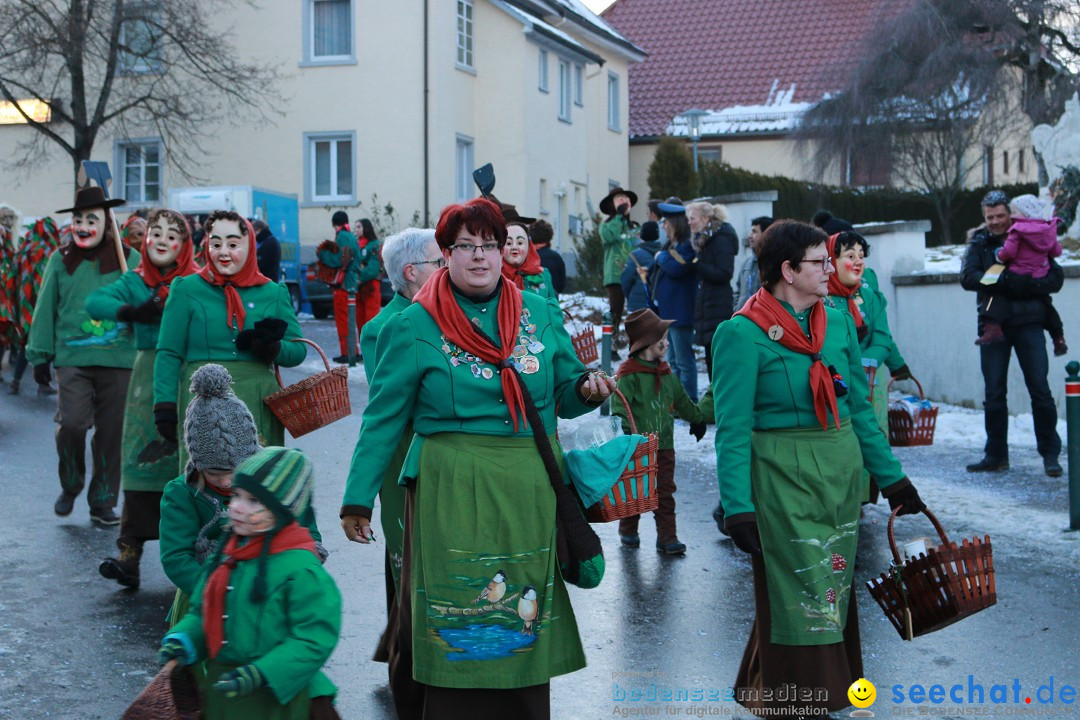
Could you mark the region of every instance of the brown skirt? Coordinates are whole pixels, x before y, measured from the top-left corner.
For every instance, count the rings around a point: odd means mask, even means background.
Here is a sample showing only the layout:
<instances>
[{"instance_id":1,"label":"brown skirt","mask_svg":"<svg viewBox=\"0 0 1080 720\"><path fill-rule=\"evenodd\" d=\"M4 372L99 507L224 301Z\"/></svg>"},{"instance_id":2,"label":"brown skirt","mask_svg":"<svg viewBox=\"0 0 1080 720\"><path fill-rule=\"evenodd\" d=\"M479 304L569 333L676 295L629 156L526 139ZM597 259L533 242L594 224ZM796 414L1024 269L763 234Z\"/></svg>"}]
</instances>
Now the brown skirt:
<instances>
[{"instance_id":1,"label":"brown skirt","mask_svg":"<svg viewBox=\"0 0 1080 720\"><path fill-rule=\"evenodd\" d=\"M769 707L767 717L776 717L775 708L792 708L789 712L795 715L809 714L811 708L822 708L830 712L848 707L847 690L853 682L863 676L856 598L853 586L842 642L824 645L804 646L781 645L770 642L771 632L770 606L765 577L764 559L756 555L752 560L756 616L735 683L735 700L752 712Z\"/></svg>"}]
</instances>

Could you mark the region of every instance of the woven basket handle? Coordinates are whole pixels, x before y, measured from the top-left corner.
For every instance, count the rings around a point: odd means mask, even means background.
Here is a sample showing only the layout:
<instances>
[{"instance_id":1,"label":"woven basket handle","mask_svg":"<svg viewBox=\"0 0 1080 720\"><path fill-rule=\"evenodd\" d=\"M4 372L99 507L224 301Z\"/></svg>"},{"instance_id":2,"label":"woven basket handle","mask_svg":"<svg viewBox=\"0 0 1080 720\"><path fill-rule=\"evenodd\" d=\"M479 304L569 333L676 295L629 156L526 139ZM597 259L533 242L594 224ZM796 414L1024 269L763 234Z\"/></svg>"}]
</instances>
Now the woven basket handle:
<instances>
[{"instance_id":1,"label":"woven basket handle","mask_svg":"<svg viewBox=\"0 0 1080 720\"><path fill-rule=\"evenodd\" d=\"M892 511L889 520L887 528L889 542L894 561L894 564L898 566L902 564L897 544L895 538L894 527L894 523L901 506ZM922 512L928 517L934 526L941 540L943 545L948 546L950 542L941 524L935 515L928 508L924 508Z\"/></svg>"},{"instance_id":2,"label":"woven basket handle","mask_svg":"<svg viewBox=\"0 0 1080 720\"><path fill-rule=\"evenodd\" d=\"M638 434L637 427L633 417L633 415L628 402L622 392L616 388L614 389L614 393L623 404L626 411L627 417L631 430L631 434Z\"/></svg>"},{"instance_id":3,"label":"woven basket handle","mask_svg":"<svg viewBox=\"0 0 1080 720\"><path fill-rule=\"evenodd\" d=\"M925 400L925 397L921 383L913 375L910 379L914 382L918 388L920 400ZM891 392L893 384L896 382L896 378L891 378L887 387L887 388Z\"/></svg>"},{"instance_id":4,"label":"woven basket handle","mask_svg":"<svg viewBox=\"0 0 1080 720\"><path fill-rule=\"evenodd\" d=\"M330 369L330 365L326 355L319 345L312 341L305 338L291 338L287 341L304 343L314 347L319 354L324 363L325 369L328 373ZM276 363L274 363L274 367L275 375L280 387L285 388L280 373L280 366Z\"/></svg>"}]
</instances>

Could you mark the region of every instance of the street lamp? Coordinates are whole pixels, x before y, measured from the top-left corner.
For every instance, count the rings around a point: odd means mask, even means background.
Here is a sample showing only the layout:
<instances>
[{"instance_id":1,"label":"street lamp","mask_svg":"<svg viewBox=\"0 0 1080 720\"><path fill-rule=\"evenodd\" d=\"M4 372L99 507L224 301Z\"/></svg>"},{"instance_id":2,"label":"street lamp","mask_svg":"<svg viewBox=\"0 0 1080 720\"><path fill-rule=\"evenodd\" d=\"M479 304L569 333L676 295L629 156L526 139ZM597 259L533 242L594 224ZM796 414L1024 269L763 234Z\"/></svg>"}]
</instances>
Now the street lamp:
<instances>
[{"instance_id":1,"label":"street lamp","mask_svg":"<svg viewBox=\"0 0 1080 720\"><path fill-rule=\"evenodd\" d=\"M697 109L691 109L684 112L681 116L686 120L693 144L693 152L694 172L698 173L698 142L700 135L700 126L701 118L709 113L703 110Z\"/></svg>"}]
</instances>

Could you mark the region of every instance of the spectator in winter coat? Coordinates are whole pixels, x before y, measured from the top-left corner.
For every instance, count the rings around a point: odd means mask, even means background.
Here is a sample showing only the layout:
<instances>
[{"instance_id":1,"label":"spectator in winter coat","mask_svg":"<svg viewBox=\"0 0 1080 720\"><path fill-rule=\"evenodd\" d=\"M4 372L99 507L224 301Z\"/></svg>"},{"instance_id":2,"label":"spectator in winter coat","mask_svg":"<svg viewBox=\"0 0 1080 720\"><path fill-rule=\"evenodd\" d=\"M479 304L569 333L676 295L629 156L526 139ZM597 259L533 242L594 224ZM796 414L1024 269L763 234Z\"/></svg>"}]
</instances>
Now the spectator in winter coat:
<instances>
[{"instance_id":1,"label":"spectator in winter coat","mask_svg":"<svg viewBox=\"0 0 1080 720\"><path fill-rule=\"evenodd\" d=\"M716 328L722 322L730 318L733 311L733 297L731 282L734 275L734 261L739 249L739 242L735 229L726 221L727 213L725 207L704 202L692 202L687 207L687 217L692 234L692 242L696 253L695 270L700 286L697 293L694 315L694 326L697 345L704 345L707 373L711 379L712 371L711 341Z\"/></svg>"},{"instance_id":2,"label":"spectator in winter coat","mask_svg":"<svg viewBox=\"0 0 1080 720\"><path fill-rule=\"evenodd\" d=\"M766 216L760 216L751 221L750 235L747 242L752 254L745 259L739 271L737 295L734 307L736 311L742 308L746 302L760 287L760 279L757 260L757 255L761 237L767 227L772 224L773 218Z\"/></svg>"},{"instance_id":3,"label":"spectator in winter coat","mask_svg":"<svg viewBox=\"0 0 1080 720\"><path fill-rule=\"evenodd\" d=\"M612 323L612 336L614 343L619 341L619 331L625 302L620 281L621 272L627 259L635 244L637 231L637 226L629 217L630 210L637 203L637 195L631 191L616 187L599 203L600 211L609 217L601 224L599 231L604 250L604 264L603 281L608 297Z\"/></svg>"},{"instance_id":4,"label":"spectator in winter coat","mask_svg":"<svg viewBox=\"0 0 1080 720\"><path fill-rule=\"evenodd\" d=\"M265 222L256 219L251 221L253 229L255 233L257 264L260 273L274 282L279 282L281 278L280 271L280 244Z\"/></svg>"},{"instance_id":5,"label":"spectator in winter coat","mask_svg":"<svg viewBox=\"0 0 1080 720\"><path fill-rule=\"evenodd\" d=\"M551 280L555 290L556 296L564 291L566 275L565 264L561 255L550 247L554 235L554 231L550 223L540 218L529 227L528 235L540 258L541 264L551 275Z\"/></svg>"},{"instance_id":6,"label":"spectator in winter coat","mask_svg":"<svg viewBox=\"0 0 1080 720\"><path fill-rule=\"evenodd\" d=\"M653 306L647 275L655 263L655 257L661 248L658 224L652 220L642 224L639 236L640 242L637 248L632 252L623 269L621 277L621 283L626 301L626 309L628 313Z\"/></svg>"},{"instance_id":7,"label":"spectator in winter coat","mask_svg":"<svg viewBox=\"0 0 1080 720\"><path fill-rule=\"evenodd\" d=\"M693 345L693 320L697 281L695 270L695 252L692 245L690 229L683 204L661 203L659 207L665 214L665 229L670 240L657 255L650 280L653 290L653 299L657 307L657 313L661 318L675 321L669 330L674 370L692 400L697 402L697 368Z\"/></svg>"}]
</instances>

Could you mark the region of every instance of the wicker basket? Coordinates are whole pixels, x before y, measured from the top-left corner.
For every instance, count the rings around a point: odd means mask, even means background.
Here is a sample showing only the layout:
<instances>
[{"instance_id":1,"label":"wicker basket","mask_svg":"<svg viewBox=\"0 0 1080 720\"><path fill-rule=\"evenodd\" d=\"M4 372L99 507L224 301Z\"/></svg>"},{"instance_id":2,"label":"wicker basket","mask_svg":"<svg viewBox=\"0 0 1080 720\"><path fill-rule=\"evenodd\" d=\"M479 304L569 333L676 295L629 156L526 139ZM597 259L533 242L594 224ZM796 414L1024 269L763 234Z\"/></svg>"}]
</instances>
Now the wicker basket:
<instances>
[{"instance_id":1,"label":"wicker basket","mask_svg":"<svg viewBox=\"0 0 1080 720\"><path fill-rule=\"evenodd\" d=\"M291 341L305 343L315 348L323 360L326 370L287 387L264 398L264 402L289 431L293 438L297 438L347 416L351 413L351 407L348 386L348 369L344 365L331 368L324 351L315 343L302 337ZM275 364L275 372L278 382L282 385L279 368Z\"/></svg>"},{"instance_id":2,"label":"wicker basket","mask_svg":"<svg viewBox=\"0 0 1080 720\"><path fill-rule=\"evenodd\" d=\"M657 481L658 461L658 437L656 433L648 433L646 442L639 444L619 478L613 486L609 494L585 510L585 516L591 522L608 522L656 510L658 506ZM614 393L624 405L632 434L639 433L628 403L622 393L617 388Z\"/></svg>"},{"instance_id":3,"label":"wicker basket","mask_svg":"<svg viewBox=\"0 0 1080 720\"><path fill-rule=\"evenodd\" d=\"M178 667L176 660L170 660L141 692L121 717L121 720L197 720L200 716L201 702L196 681L191 671L184 667Z\"/></svg>"},{"instance_id":4,"label":"wicker basket","mask_svg":"<svg viewBox=\"0 0 1080 720\"><path fill-rule=\"evenodd\" d=\"M934 525L942 542L940 546L903 563L896 543L893 526L899 508L889 517L888 537L893 559L890 571L868 581L867 588L902 638L908 640L938 630L995 604L996 595L990 536L963 540L961 547L949 540L936 516L927 509L923 511Z\"/></svg>"},{"instance_id":5,"label":"wicker basket","mask_svg":"<svg viewBox=\"0 0 1080 720\"><path fill-rule=\"evenodd\" d=\"M889 442L891 446L899 447L932 445L938 412L938 408L919 409L913 417L905 407L890 405L888 412ZM920 400L924 400L925 396L921 384L913 376L912 379L918 387ZM888 388L890 391L896 379L891 379Z\"/></svg>"},{"instance_id":6,"label":"wicker basket","mask_svg":"<svg viewBox=\"0 0 1080 720\"><path fill-rule=\"evenodd\" d=\"M599 360L599 353L593 325L587 324L580 332L571 334L571 340L576 354L581 362L586 365ZM574 319L572 315L566 309L562 310L568 319Z\"/></svg>"}]
</instances>

